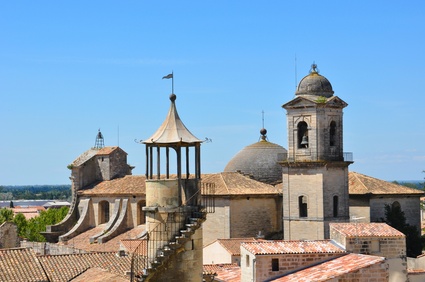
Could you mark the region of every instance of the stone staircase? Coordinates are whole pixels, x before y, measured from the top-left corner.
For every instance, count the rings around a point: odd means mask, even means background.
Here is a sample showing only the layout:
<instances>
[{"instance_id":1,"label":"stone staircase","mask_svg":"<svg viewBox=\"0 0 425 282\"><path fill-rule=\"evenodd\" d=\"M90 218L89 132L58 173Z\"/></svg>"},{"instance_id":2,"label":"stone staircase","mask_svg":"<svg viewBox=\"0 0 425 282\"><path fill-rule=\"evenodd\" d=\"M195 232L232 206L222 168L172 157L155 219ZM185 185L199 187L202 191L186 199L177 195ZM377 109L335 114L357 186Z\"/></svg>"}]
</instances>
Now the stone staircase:
<instances>
[{"instance_id":1,"label":"stone staircase","mask_svg":"<svg viewBox=\"0 0 425 282\"><path fill-rule=\"evenodd\" d=\"M155 275L159 271L164 267L169 259L173 256L179 253L184 251L184 247L185 243L189 241L196 230L200 228L202 224L206 219L206 212L201 211L199 212L192 212L190 216L186 218L186 223L182 226L177 235L174 235L172 239L167 244L156 250L156 256L153 258L147 258L147 260L152 262L146 264L147 267L142 270L142 275L135 275L135 281L150 281Z\"/></svg>"}]
</instances>

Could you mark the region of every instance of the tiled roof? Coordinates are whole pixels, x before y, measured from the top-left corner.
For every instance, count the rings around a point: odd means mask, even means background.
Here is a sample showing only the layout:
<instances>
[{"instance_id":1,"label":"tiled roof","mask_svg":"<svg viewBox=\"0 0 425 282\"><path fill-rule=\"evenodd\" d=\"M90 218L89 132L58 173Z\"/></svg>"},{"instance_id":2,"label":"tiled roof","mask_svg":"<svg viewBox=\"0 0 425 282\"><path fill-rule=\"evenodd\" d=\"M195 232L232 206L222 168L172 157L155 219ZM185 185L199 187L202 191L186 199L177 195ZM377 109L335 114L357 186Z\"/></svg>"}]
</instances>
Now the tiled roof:
<instances>
[{"instance_id":1,"label":"tiled roof","mask_svg":"<svg viewBox=\"0 0 425 282\"><path fill-rule=\"evenodd\" d=\"M209 174L202 174L202 183L215 183L215 191L214 195L279 195L282 193L280 188L251 179L237 172L221 172L223 173ZM145 195L146 191L145 182L146 179L144 175L128 175L124 177L98 183L78 192L81 195L89 196L98 195L121 195L125 194L138 195ZM174 177L174 175L170 175L170 179Z\"/></svg>"},{"instance_id":2,"label":"tiled roof","mask_svg":"<svg viewBox=\"0 0 425 282\"><path fill-rule=\"evenodd\" d=\"M240 267L236 264L210 264L206 265L203 265L203 271L204 273L213 274L215 273L215 281L237 282L241 282L241 271Z\"/></svg>"},{"instance_id":3,"label":"tiled roof","mask_svg":"<svg viewBox=\"0 0 425 282\"><path fill-rule=\"evenodd\" d=\"M145 182L145 176L137 175L126 175L124 177L98 183L86 189L79 191L79 194L84 195L115 195L119 194L121 195L125 194L138 195L146 195Z\"/></svg>"},{"instance_id":4,"label":"tiled roof","mask_svg":"<svg viewBox=\"0 0 425 282\"><path fill-rule=\"evenodd\" d=\"M83 254L56 255L50 256L39 256L38 258L49 278L53 282L68 281L76 277L86 271L87 269L96 267L121 276L125 278L125 273L131 270L131 260L129 256L120 257L115 253L87 253Z\"/></svg>"},{"instance_id":5,"label":"tiled roof","mask_svg":"<svg viewBox=\"0 0 425 282\"><path fill-rule=\"evenodd\" d=\"M120 147L114 146L112 147L106 147L99 149L92 148L88 150L83 153L73 161L72 165L77 166L79 166L83 164L89 160L93 157L97 155L108 155L112 153L114 151Z\"/></svg>"},{"instance_id":6,"label":"tiled roof","mask_svg":"<svg viewBox=\"0 0 425 282\"><path fill-rule=\"evenodd\" d=\"M115 282L127 282L129 281L128 277L126 278L99 268L92 268L88 269L78 276L70 281L75 282L84 282L88 281L93 282L104 282L108 281Z\"/></svg>"},{"instance_id":7,"label":"tiled roof","mask_svg":"<svg viewBox=\"0 0 425 282\"><path fill-rule=\"evenodd\" d=\"M215 183L215 195L278 195L282 193L281 189L279 189L274 186L257 181L249 178L239 173L235 172L221 172L223 173L209 174L202 174L202 182L209 183Z\"/></svg>"},{"instance_id":8,"label":"tiled roof","mask_svg":"<svg viewBox=\"0 0 425 282\"><path fill-rule=\"evenodd\" d=\"M240 247L241 243L246 242L253 242L258 241L254 238L231 238L229 239L217 239L217 242L221 245L232 255L236 256L240 256Z\"/></svg>"},{"instance_id":9,"label":"tiled roof","mask_svg":"<svg viewBox=\"0 0 425 282\"><path fill-rule=\"evenodd\" d=\"M404 237L405 235L401 232L392 227L385 223L330 223L330 230L334 229L347 237Z\"/></svg>"},{"instance_id":10,"label":"tiled roof","mask_svg":"<svg viewBox=\"0 0 425 282\"><path fill-rule=\"evenodd\" d=\"M124 239L120 241L121 245L127 250L127 252L131 253L131 254L136 252L136 250L139 255L146 255L147 253L147 240L145 239Z\"/></svg>"},{"instance_id":11,"label":"tiled roof","mask_svg":"<svg viewBox=\"0 0 425 282\"><path fill-rule=\"evenodd\" d=\"M310 267L282 277L269 281L280 282L287 282L291 281L304 282L316 281L314 282L324 281L328 281L336 278L345 274L355 272L361 269L369 267L376 264L380 264L386 262L384 257L373 256L358 254L348 254L343 256L320 264L315 266Z\"/></svg>"},{"instance_id":12,"label":"tiled roof","mask_svg":"<svg viewBox=\"0 0 425 282\"><path fill-rule=\"evenodd\" d=\"M117 252L119 249L121 240L138 238L145 230L145 225L140 225L123 233L104 243L100 244L94 243L90 243L89 238L101 232L104 228L104 224L88 230L82 233L68 241L66 245L89 252Z\"/></svg>"},{"instance_id":13,"label":"tiled roof","mask_svg":"<svg viewBox=\"0 0 425 282\"><path fill-rule=\"evenodd\" d=\"M277 241L261 241L255 242L243 243L240 245L250 252L255 255L285 254L316 253L346 253L343 249L335 245L332 241L328 240L302 241L294 241L281 240Z\"/></svg>"},{"instance_id":14,"label":"tiled roof","mask_svg":"<svg viewBox=\"0 0 425 282\"><path fill-rule=\"evenodd\" d=\"M423 195L424 193L423 191L396 184L385 181L368 176L355 172L349 172L349 194L373 194L377 195L388 194L406 194Z\"/></svg>"},{"instance_id":15,"label":"tiled roof","mask_svg":"<svg viewBox=\"0 0 425 282\"><path fill-rule=\"evenodd\" d=\"M37 259L34 252L30 249L18 248L16 249L0 249L0 281L15 281L19 282L36 281L49 281L48 277L46 276L40 263Z\"/></svg>"}]
</instances>

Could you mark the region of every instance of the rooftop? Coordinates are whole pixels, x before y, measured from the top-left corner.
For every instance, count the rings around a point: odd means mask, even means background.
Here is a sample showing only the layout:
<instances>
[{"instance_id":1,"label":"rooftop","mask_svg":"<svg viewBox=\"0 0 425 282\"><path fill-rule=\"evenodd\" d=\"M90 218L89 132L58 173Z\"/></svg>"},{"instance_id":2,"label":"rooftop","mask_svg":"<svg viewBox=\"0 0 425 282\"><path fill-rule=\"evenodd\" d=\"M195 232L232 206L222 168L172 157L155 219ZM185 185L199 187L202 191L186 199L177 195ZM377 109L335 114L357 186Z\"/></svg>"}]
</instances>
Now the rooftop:
<instances>
[{"instance_id":1,"label":"rooftop","mask_svg":"<svg viewBox=\"0 0 425 282\"><path fill-rule=\"evenodd\" d=\"M210 264L208 265L203 265L203 270L204 274L208 273L209 274L216 274L214 282L215 281L236 282L240 282L241 280L241 271L240 267L236 264Z\"/></svg>"},{"instance_id":2,"label":"rooftop","mask_svg":"<svg viewBox=\"0 0 425 282\"><path fill-rule=\"evenodd\" d=\"M243 243L240 245L251 253L255 255L287 254L295 254L318 253L338 253L342 254L346 252L341 248L336 245L330 240L301 241L296 241L281 240L277 241L263 241Z\"/></svg>"},{"instance_id":3,"label":"rooftop","mask_svg":"<svg viewBox=\"0 0 425 282\"><path fill-rule=\"evenodd\" d=\"M347 237L406 237L403 233L399 231L385 223L330 223L330 229L333 229L346 236Z\"/></svg>"},{"instance_id":4,"label":"rooftop","mask_svg":"<svg viewBox=\"0 0 425 282\"><path fill-rule=\"evenodd\" d=\"M388 194L409 194L424 195L424 191L419 190L407 187L402 185L396 184L368 176L355 172L349 172L349 194L373 194L377 195Z\"/></svg>"},{"instance_id":5,"label":"rooftop","mask_svg":"<svg viewBox=\"0 0 425 282\"><path fill-rule=\"evenodd\" d=\"M357 254L348 254L343 256L296 272L276 279L270 280L274 282L286 282L291 281L304 282L317 281L315 282L324 281L329 281L335 278L348 273L359 271L364 268L377 264L381 264L385 262L385 258L383 257L365 255Z\"/></svg>"}]
</instances>

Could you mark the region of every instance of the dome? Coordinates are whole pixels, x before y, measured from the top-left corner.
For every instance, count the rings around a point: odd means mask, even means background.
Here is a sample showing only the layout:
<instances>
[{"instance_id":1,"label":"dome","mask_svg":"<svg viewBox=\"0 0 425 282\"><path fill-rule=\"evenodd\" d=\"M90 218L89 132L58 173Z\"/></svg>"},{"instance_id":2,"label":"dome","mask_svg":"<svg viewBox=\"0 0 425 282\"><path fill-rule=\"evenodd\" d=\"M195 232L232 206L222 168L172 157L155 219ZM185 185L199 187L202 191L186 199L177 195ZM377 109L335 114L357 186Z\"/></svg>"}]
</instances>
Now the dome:
<instances>
[{"instance_id":1,"label":"dome","mask_svg":"<svg viewBox=\"0 0 425 282\"><path fill-rule=\"evenodd\" d=\"M327 98L331 97L334 93L332 86L328 79L321 75L320 75L316 64L313 64L309 75L305 76L300 82L298 86L295 95L309 95L322 96Z\"/></svg>"},{"instance_id":2,"label":"dome","mask_svg":"<svg viewBox=\"0 0 425 282\"><path fill-rule=\"evenodd\" d=\"M287 152L287 150L280 145L272 143L266 140L265 134L267 131L262 129L261 132L263 136L260 141L250 145L244 148L233 157L225 167L224 172L238 172L251 177L255 180L274 185L278 183L282 182L282 168L277 162L283 160Z\"/></svg>"}]
</instances>

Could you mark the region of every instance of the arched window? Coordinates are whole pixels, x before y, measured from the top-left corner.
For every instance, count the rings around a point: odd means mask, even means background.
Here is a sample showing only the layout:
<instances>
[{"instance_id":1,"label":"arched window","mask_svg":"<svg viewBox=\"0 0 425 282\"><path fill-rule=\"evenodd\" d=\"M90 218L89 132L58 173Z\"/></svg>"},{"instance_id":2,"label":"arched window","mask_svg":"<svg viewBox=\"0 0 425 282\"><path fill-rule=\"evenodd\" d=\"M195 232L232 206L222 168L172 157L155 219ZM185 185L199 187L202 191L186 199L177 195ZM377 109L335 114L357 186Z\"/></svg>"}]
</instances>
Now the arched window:
<instances>
[{"instance_id":1,"label":"arched window","mask_svg":"<svg viewBox=\"0 0 425 282\"><path fill-rule=\"evenodd\" d=\"M108 201L100 201L98 207L98 214L99 224L105 223L109 221L110 217L110 212L109 208L110 206Z\"/></svg>"},{"instance_id":2,"label":"arched window","mask_svg":"<svg viewBox=\"0 0 425 282\"><path fill-rule=\"evenodd\" d=\"M142 208L146 206L146 202L144 200L137 202L137 225L145 224L145 213Z\"/></svg>"},{"instance_id":3,"label":"arched window","mask_svg":"<svg viewBox=\"0 0 425 282\"><path fill-rule=\"evenodd\" d=\"M330 126L330 146L335 146L336 144L336 123L335 121L331 121Z\"/></svg>"},{"instance_id":4,"label":"arched window","mask_svg":"<svg viewBox=\"0 0 425 282\"><path fill-rule=\"evenodd\" d=\"M307 203L307 197L305 196L299 196L299 217L307 217L308 213L307 212L308 208Z\"/></svg>"},{"instance_id":5,"label":"arched window","mask_svg":"<svg viewBox=\"0 0 425 282\"><path fill-rule=\"evenodd\" d=\"M337 217L338 215L338 196L334 195L336 196L333 196L333 217Z\"/></svg>"},{"instance_id":6,"label":"arched window","mask_svg":"<svg viewBox=\"0 0 425 282\"><path fill-rule=\"evenodd\" d=\"M298 148L308 148L308 127L306 122L302 121L303 122L299 122L297 126L298 132Z\"/></svg>"}]
</instances>

